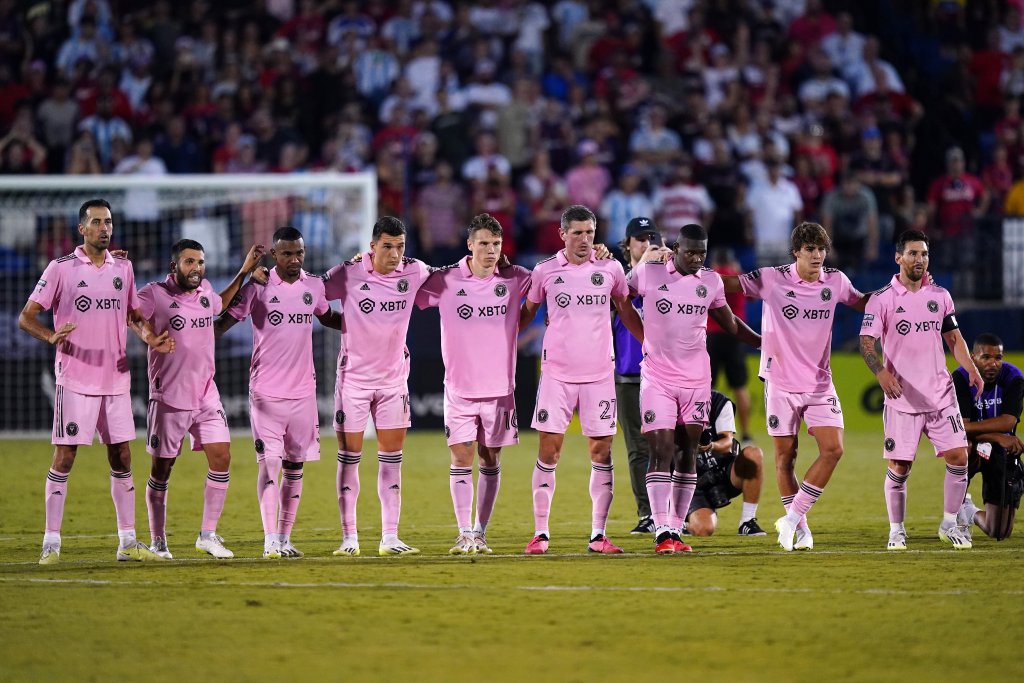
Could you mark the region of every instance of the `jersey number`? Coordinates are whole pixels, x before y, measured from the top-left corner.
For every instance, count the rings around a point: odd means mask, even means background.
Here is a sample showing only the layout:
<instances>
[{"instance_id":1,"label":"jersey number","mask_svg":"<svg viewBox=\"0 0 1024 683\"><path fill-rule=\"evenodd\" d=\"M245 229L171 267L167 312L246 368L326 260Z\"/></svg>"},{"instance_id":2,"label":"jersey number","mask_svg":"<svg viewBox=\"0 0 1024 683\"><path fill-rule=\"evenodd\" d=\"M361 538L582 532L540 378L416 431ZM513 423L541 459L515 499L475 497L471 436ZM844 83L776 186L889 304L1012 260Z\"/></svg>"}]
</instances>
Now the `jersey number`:
<instances>
[{"instance_id":1,"label":"jersey number","mask_svg":"<svg viewBox=\"0 0 1024 683\"><path fill-rule=\"evenodd\" d=\"M606 420L612 420L616 419L616 399L609 400L611 401L605 400L599 401L599 406L603 409L599 419Z\"/></svg>"},{"instance_id":2,"label":"jersey number","mask_svg":"<svg viewBox=\"0 0 1024 683\"><path fill-rule=\"evenodd\" d=\"M708 402L701 401L697 401L695 404L695 412L691 415L692 419L702 422L706 421L707 410Z\"/></svg>"},{"instance_id":3,"label":"jersey number","mask_svg":"<svg viewBox=\"0 0 1024 683\"><path fill-rule=\"evenodd\" d=\"M953 415L947 416L953 430L953 433L963 432L964 428L961 415L957 414L958 415Z\"/></svg>"},{"instance_id":4,"label":"jersey number","mask_svg":"<svg viewBox=\"0 0 1024 683\"><path fill-rule=\"evenodd\" d=\"M838 397L830 397L826 400L833 407L829 410L835 414L842 414L841 408L839 408Z\"/></svg>"}]
</instances>

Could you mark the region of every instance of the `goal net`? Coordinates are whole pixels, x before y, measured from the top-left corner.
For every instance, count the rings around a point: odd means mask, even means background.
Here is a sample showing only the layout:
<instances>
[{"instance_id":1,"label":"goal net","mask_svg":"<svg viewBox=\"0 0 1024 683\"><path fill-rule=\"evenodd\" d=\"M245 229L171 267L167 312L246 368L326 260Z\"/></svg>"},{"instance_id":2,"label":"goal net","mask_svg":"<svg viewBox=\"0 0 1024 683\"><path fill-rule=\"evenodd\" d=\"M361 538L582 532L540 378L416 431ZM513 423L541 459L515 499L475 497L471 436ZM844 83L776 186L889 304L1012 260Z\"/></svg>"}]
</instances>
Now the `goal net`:
<instances>
[{"instance_id":1,"label":"goal net","mask_svg":"<svg viewBox=\"0 0 1024 683\"><path fill-rule=\"evenodd\" d=\"M50 260L70 253L82 241L77 229L79 207L86 199L105 198L113 207L114 227L111 249L126 249L135 268L137 287L167 276L171 245L180 238L195 239L204 245L208 279L219 290L235 275L248 248L256 242L269 246L275 228L290 224L302 232L307 250L305 269L320 274L368 244L376 212L376 179L373 173L305 173L284 175L186 175L155 177L88 176L48 176L0 177L0 338L0 435L50 433L54 390L53 349L18 330L17 318L43 269ZM251 324L238 324L217 342L217 382L232 428L248 428L248 373L252 347ZM314 352L322 424L330 424L339 335L314 326ZM147 391L145 346L133 335L129 335L133 406L138 427L145 425Z\"/></svg>"}]
</instances>

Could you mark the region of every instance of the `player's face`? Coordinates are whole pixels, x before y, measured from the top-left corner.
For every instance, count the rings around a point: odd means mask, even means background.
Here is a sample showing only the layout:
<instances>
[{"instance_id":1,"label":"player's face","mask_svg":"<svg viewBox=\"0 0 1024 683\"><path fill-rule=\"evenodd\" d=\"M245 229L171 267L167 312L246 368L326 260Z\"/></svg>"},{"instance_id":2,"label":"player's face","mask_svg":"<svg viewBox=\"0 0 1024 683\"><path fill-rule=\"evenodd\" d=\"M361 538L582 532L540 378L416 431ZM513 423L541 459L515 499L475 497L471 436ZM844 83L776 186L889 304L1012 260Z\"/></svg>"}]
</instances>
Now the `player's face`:
<instances>
[{"instance_id":1,"label":"player's face","mask_svg":"<svg viewBox=\"0 0 1024 683\"><path fill-rule=\"evenodd\" d=\"M580 258L588 258L593 248L594 239L596 231L594 221L590 220L584 221L570 221L566 230L562 231L560 229L560 234L566 246L566 252Z\"/></svg>"},{"instance_id":2,"label":"player's face","mask_svg":"<svg viewBox=\"0 0 1024 683\"><path fill-rule=\"evenodd\" d=\"M172 262L171 271L175 276L176 283L183 291L190 291L199 287L205 274L205 260L203 250L185 249L180 252L177 262Z\"/></svg>"},{"instance_id":3,"label":"player's face","mask_svg":"<svg viewBox=\"0 0 1024 683\"><path fill-rule=\"evenodd\" d=\"M705 261L707 253L707 240L696 240L688 238L683 238L678 241L674 249L674 257L676 270L687 275L697 273L703 265Z\"/></svg>"},{"instance_id":4,"label":"player's face","mask_svg":"<svg viewBox=\"0 0 1024 683\"><path fill-rule=\"evenodd\" d=\"M275 262L278 272L290 278L298 278L304 263L305 252L303 239L299 239L294 241L282 240L275 242L270 253Z\"/></svg>"},{"instance_id":5,"label":"player's face","mask_svg":"<svg viewBox=\"0 0 1024 683\"><path fill-rule=\"evenodd\" d=\"M97 251L103 251L108 248L113 229L111 211L104 207L88 207L84 222L79 224L79 232L83 235L85 243Z\"/></svg>"},{"instance_id":6,"label":"player's face","mask_svg":"<svg viewBox=\"0 0 1024 683\"><path fill-rule=\"evenodd\" d=\"M896 254L896 261L899 265L902 274L914 282L920 281L924 276L929 264L929 252L927 244L922 241L913 241L905 243L903 252Z\"/></svg>"},{"instance_id":7,"label":"player's face","mask_svg":"<svg viewBox=\"0 0 1024 683\"><path fill-rule=\"evenodd\" d=\"M373 257L374 270L385 275L394 271L398 266L403 258L406 245L406 239L404 235L394 236L384 234L377 240L371 241L370 246Z\"/></svg>"},{"instance_id":8,"label":"player's face","mask_svg":"<svg viewBox=\"0 0 1024 683\"><path fill-rule=\"evenodd\" d=\"M995 381L1001 369L1003 362L1003 347L990 345L976 345L973 350L971 355L983 379L987 383L991 383Z\"/></svg>"},{"instance_id":9,"label":"player's face","mask_svg":"<svg viewBox=\"0 0 1024 683\"><path fill-rule=\"evenodd\" d=\"M820 272L827 254L827 248L821 245L808 244L804 244L798 251L794 252L798 268L802 272L815 274Z\"/></svg>"},{"instance_id":10,"label":"player's face","mask_svg":"<svg viewBox=\"0 0 1024 683\"><path fill-rule=\"evenodd\" d=\"M475 231L468 241L468 247L471 253L471 258L474 263L487 268L495 267L501 253L502 237L495 234L489 230L483 229Z\"/></svg>"}]
</instances>

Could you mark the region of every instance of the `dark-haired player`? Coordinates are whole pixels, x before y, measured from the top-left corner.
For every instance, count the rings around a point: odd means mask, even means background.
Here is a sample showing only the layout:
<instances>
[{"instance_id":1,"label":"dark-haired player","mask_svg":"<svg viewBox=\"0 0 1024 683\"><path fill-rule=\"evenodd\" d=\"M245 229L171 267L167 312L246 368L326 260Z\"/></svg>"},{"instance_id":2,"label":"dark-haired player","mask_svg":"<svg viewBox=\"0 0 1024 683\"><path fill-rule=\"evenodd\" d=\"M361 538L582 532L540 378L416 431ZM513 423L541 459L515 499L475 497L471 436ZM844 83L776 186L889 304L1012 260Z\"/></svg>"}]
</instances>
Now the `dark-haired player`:
<instances>
[{"instance_id":1,"label":"dark-haired player","mask_svg":"<svg viewBox=\"0 0 1024 683\"><path fill-rule=\"evenodd\" d=\"M943 518L938 531L939 538L959 549L971 549L972 543L967 525L957 525L957 514L967 490L967 439L952 380L946 368L943 341L968 374L971 384L980 391L983 384L958 327L951 295L944 288L927 282L926 275L929 262L929 242L927 236L916 230L906 230L897 239L895 258L900 270L888 285L874 292L866 307L860 334L860 352L885 394L883 418L884 438L884 456L888 461L884 490L890 526L887 548L891 550L906 550L907 536L904 526L908 479L922 434L933 443L936 456L945 459L946 469L943 490ZM884 353L884 364L877 354L876 345L880 341Z\"/></svg>"},{"instance_id":2,"label":"dark-haired player","mask_svg":"<svg viewBox=\"0 0 1024 683\"><path fill-rule=\"evenodd\" d=\"M217 532L217 524L222 512L229 483L230 437L227 420L214 379L215 318L236 294L245 276L256 267L263 255L264 246L256 244L250 249L239 272L219 295L205 277L206 264L202 244L183 238L173 245L169 273L164 281L147 284L139 292L141 314L157 331L169 333L177 343L175 353L166 355L150 350L148 356L149 396L147 420L147 451L153 458L146 496L154 552L167 559L171 558L166 539L166 502L169 479L186 434L190 436L192 451L205 451L209 466L204 492L203 519L195 547L219 559L234 557Z\"/></svg>"},{"instance_id":3,"label":"dark-haired player","mask_svg":"<svg viewBox=\"0 0 1024 683\"><path fill-rule=\"evenodd\" d=\"M312 342L314 316L323 326L341 329L341 315L330 308L325 296L323 280L302 270L306 253L302 234L295 227L285 226L275 230L270 255L276 265L269 271L265 284L251 281L245 285L216 323L217 336L251 315L253 323L253 349L249 386L250 417L258 466L257 492L264 532L264 558L303 557L290 538L303 489L303 463L320 459L319 420Z\"/></svg>"},{"instance_id":4,"label":"dark-haired player","mask_svg":"<svg viewBox=\"0 0 1024 683\"><path fill-rule=\"evenodd\" d=\"M406 555L420 552L399 540L397 533L401 507L401 468L403 443L410 423L408 384L409 356L405 342L414 301L431 270L422 261L404 257L407 232L405 225L397 217L380 217L373 227L370 249L360 261L347 261L331 269L324 278L327 300L341 300L344 319L336 385L334 426L339 443L337 479L337 491L343 536L342 543L335 555L355 556L360 553L356 520L356 505L360 488L358 470L367 420L372 415L377 433L379 466L377 487L381 505L383 535L379 547L379 555Z\"/></svg>"},{"instance_id":5,"label":"dark-haired player","mask_svg":"<svg viewBox=\"0 0 1024 683\"><path fill-rule=\"evenodd\" d=\"M39 564L47 565L59 562L61 546L60 534L67 491L67 481L80 445L90 445L96 433L107 447L111 490L120 541L115 558L120 561L139 561L159 558L147 546L137 540L135 528L135 497L129 443L136 435L130 395L130 377L126 353L127 331L129 327L156 353L165 354L174 350L174 341L165 333L157 335L141 317L132 264L124 257L112 255L108 249L114 229L110 204L104 199L92 199L80 206L78 230L84 242L68 255L49 262L20 315L19 327L33 337L56 347L55 370L56 385L52 439L55 449L45 488L46 525ZM52 310L56 330L51 330L37 319L44 310Z\"/></svg>"},{"instance_id":6,"label":"dark-haired player","mask_svg":"<svg viewBox=\"0 0 1024 683\"><path fill-rule=\"evenodd\" d=\"M981 472L984 510L978 509L968 493L958 515L958 522L969 528L972 522L997 541L1008 538L1012 532L1016 513L1024 487L1024 466L1021 461L1024 444L1015 434L1024 401L1024 376L1019 368L1003 360L1003 342L995 334L985 333L976 338L971 355L984 381L984 389L979 393L972 392L967 373L962 367L953 372L953 381L970 446L969 477Z\"/></svg>"}]
</instances>

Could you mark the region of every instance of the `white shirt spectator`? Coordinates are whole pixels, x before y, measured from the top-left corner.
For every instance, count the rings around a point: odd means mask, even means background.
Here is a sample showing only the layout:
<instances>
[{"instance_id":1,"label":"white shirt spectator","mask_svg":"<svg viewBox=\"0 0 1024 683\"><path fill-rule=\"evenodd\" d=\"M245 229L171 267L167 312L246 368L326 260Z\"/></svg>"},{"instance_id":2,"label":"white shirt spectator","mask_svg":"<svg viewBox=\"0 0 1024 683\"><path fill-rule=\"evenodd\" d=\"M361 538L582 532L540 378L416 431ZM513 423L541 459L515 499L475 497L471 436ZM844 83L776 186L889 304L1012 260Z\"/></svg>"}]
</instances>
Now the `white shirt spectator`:
<instances>
[{"instance_id":1,"label":"white shirt spectator","mask_svg":"<svg viewBox=\"0 0 1024 683\"><path fill-rule=\"evenodd\" d=\"M69 38L62 45L56 58L56 65L65 77L70 78L73 74L76 63L83 58L87 58L95 64L98 60L99 51L96 40L85 40L78 38Z\"/></svg>"},{"instance_id":2,"label":"white shirt spectator","mask_svg":"<svg viewBox=\"0 0 1024 683\"><path fill-rule=\"evenodd\" d=\"M559 27L559 42L562 47L569 47L572 41L575 30L578 25L586 21L589 17L589 11L586 3L573 0L559 0L552 9L551 16Z\"/></svg>"},{"instance_id":3,"label":"white shirt spectator","mask_svg":"<svg viewBox=\"0 0 1024 683\"><path fill-rule=\"evenodd\" d=\"M725 98L727 85L739 79L739 70L734 66L729 66L724 68L708 67L703 70L703 77L707 101L707 104L710 110L715 111Z\"/></svg>"},{"instance_id":4,"label":"white shirt spectator","mask_svg":"<svg viewBox=\"0 0 1024 683\"><path fill-rule=\"evenodd\" d=\"M442 0L423 0L414 2L412 10L412 15L417 24L424 14L429 11L444 24L450 23L454 16L453 12L449 3Z\"/></svg>"},{"instance_id":5,"label":"white shirt spectator","mask_svg":"<svg viewBox=\"0 0 1024 683\"><path fill-rule=\"evenodd\" d=\"M80 131L87 131L91 133L96 144L99 160L104 168L109 168L112 144L115 138L120 138L130 144L132 140L131 129L124 120L116 116L106 119L93 115L82 120L78 127Z\"/></svg>"},{"instance_id":6,"label":"white shirt spectator","mask_svg":"<svg viewBox=\"0 0 1024 683\"><path fill-rule=\"evenodd\" d=\"M632 152L679 151L682 147L681 138L676 132L666 127L654 130L647 126L643 126L633 131L630 137L629 147Z\"/></svg>"},{"instance_id":7,"label":"white shirt spectator","mask_svg":"<svg viewBox=\"0 0 1024 683\"><path fill-rule=\"evenodd\" d=\"M877 90L878 86L870 66L862 61L857 63L845 73L846 78L851 84L857 97L862 97ZM899 75L893 66L884 60L879 59L873 64L879 68L886 74L887 90L901 93L905 91L904 85Z\"/></svg>"},{"instance_id":8,"label":"white shirt spectator","mask_svg":"<svg viewBox=\"0 0 1024 683\"><path fill-rule=\"evenodd\" d=\"M127 97L134 112L138 112L144 103L145 97L153 81L152 76L148 73L142 77L138 77L130 71L125 71L122 76L119 83L119 89L123 91Z\"/></svg>"},{"instance_id":9,"label":"white shirt spectator","mask_svg":"<svg viewBox=\"0 0 1024 683\"><path fill-rule=\"evenodd\" d=\"M516 48L528 54L542 54L544 50L544 32L551 26L547 11L544 5L538 2L529 2L520 9L519 32L514 44Z\"/></svg>"},{"instance_id":10,"label":"white shirt spectator","mask_svg":"<svg viewBox=\"0 0 1024 683\"><path fill-rule=\"evenodd\" d=\"M157 190L153 188L129 188L125 194L123 208L125 219L133 221L150 221L159 219L159 203ZM144 160L136 154L123 158L114 169L112 173L120 175L155 176L167 175L167 170L162 158L151 156Z\"/></svg>"},{"instance_id":11,"label":"white shirt spectator","mask_svg":"<svg viewBox=\"0 0 1024 683\"><path fill-rule=\"evenodd\" d=\"M416 57L408 62L405 67L404 77L414 91L414 96L417 102L423 104L433 103L436 107L436 93L440 85L440 69L441 61L440 57L434 55Z\"/></svg>"},{"instance_id":12,"label":"white shirt spectator","mask_svg":"<svg viewBox=\"0 0 1024 683\"><path fill-rule=\"evenodd\" d=\"M657 0L653 9L654 19L661 25L661 36L667 37L687 29L690 9L694 6L696 0Z\"/></svg>"},{"instance_id":13,"label":"white shirt spectator","mask_svg":"<svg viewBox=\"0 0 1024 683\"><path fill-rule=\"evenodd\" d=\"M628 194L617 188L610 191L605 197L600 206L599 213L604 220L604 240L607 245L616 245L624 239L626 226L631 219L638 216L651 216L654 212L653 204L647 195L639 191Z\"/></svg>"},{"instance_id":14,"label":"white shirt spectator","mask_svg":"<svg viewBox=\"0 0 1024 683\"><path fill-rule=\"evenodd\" d=\"M716 207L704 185L676 183L672 185L660 187L654 194L653 202L659 217L658 226L666 242L675 241L679 229L690 223L702 224L705 216Z\"/></svg>"},{"instance_id":15,"label":"white shirt spectator","mask_svg":"<svg viewBox=\"0 0 1024 683\"><path fill-rule=\"evenodd\" d=\"M476 105L488 107L500 107L509 104L512 100L511 90L504 84L496 82L486 84L480 83L472 83L464 89L466 105Z\"/></svg>"},{"instance_id":16,"label":"white shirt spectator","mask_svg":"<svg viewBox=\"0 0 1024 683\"><path fill-rule=\"evenodd\" d=\"M774 185L768 180L753 185L747 195L746 204L752 215L754 236L759 257L770 261L788 253L789 238L794 226L794 221L798 211L802 210L803 203L796 185L781 176Z\"/></svg>"},{"instance_id":17,"label":"white shirt spectator","mask_svg":"<svg viewBox=\"0 0 1024 683\"><path fill-rule=\"evenodd\" d=\"M389 90L394 80L398 78L400 71L398 60L391 53L380 50L368 50L360 53L353 65L353 70L356 77L356 86L360 93L367 96Z\"/></svg>"},{"instance_id":18,"label":"white shirt spectator","mask_svg":"<svg viewBox=\"0 0 1024 683\"><path fill-rule=\"evenodd\" d=\"M831 63L844 73L862 60L863 49L865 42L865 38L862 34L851 31L845 35L837 32L828 35L822 41L821 46L830 59Z\"/></svg>"},{"instance_id":19,"label":"white shirt spectator","mask_svg":"<svg viewBox=\"0 0 1024 683\"><path fill-rule=\"evenodd\" d=\"M1015 31L1009 29L1003 24L998 27L1000 51L1006 54L1010 54L1018 47L1024 47L1024 26L1019 26Z\"/></svg>"},{"instance_id":20,"label":"white shirt spectator","mask_svg":"<svg viewBox=\"0 0 1024 683\"><path fill-rule=\"evenodd\" d=\"M837 93L847 99L850 99L850 90L846 83L837 78L829 76L830 77L816 77L809 79L802 84L799 89L798 96L802 103L824 101L831 93Z\"/></svg>"},{"instance_id":21,"label":"white shirt spectator","mask_svg":"<svg viewBox=\"0 0 1024 683\"><path fill-rule=\"evenodd\" d=\"M470 158L463 164L462 171L463 178L468 181L482 182L487 179L488 172L491 167L495 167L501 174L506 176L510 174L511 170L510 162L502 154L494 154L486 156L474 156Z\"/></svg>"}]
</instances>

